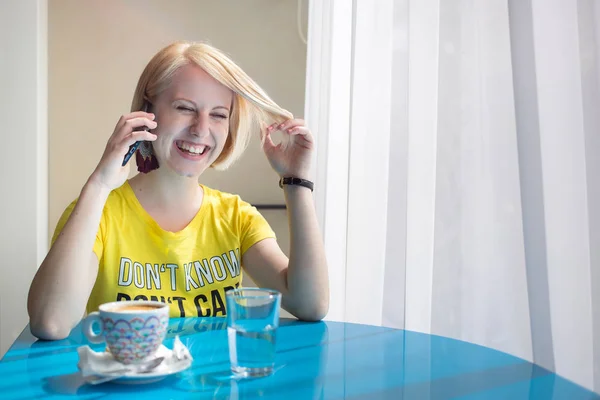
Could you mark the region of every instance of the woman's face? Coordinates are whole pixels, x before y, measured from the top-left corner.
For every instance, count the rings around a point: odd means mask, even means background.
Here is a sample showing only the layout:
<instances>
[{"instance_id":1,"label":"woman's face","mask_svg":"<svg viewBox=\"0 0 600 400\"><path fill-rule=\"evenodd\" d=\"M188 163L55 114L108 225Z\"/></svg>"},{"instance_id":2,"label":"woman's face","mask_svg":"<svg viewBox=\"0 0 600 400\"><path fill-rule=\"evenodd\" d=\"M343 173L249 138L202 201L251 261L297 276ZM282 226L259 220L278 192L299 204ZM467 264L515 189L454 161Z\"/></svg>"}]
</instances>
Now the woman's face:
<instances>
[{"instance_id":1,"label":"woman's face","mask_svg":"<svg viewBox=\"0 0 600 400\"><path fill-rule=\"evenodd\" d=\"M176 71L169 87L158 96L152 108L156 116L157 128L152 131L159 137L153 144L154 153L161 168L167 167L182 176L197 177L215 162L223 149L229 132L229 117L234 93L195 65L189 64Z\"/></svg>"}]
</instances>

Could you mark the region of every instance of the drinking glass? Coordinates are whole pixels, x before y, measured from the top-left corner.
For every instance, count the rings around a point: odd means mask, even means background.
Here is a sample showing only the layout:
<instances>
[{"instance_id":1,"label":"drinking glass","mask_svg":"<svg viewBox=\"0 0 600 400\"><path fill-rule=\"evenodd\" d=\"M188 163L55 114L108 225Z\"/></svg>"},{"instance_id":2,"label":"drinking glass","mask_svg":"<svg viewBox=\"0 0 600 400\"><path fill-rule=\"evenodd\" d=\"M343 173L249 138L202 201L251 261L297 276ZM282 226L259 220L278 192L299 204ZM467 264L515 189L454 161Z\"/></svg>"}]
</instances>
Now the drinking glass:
<instances>
[{"instance_id":1,"label":"drinking glass","mask_svg":"<svg viewBox=\"0 0 600 400\"><path fill-rule=\"evenodd\" d=\"M229 354L232 372L239 377L260 377L270 375L273 371L275 356L276 332L279 322L279 313L282 294L274 290L255 288L241 288L226 291Z\"/></svg>"}]
</instances>

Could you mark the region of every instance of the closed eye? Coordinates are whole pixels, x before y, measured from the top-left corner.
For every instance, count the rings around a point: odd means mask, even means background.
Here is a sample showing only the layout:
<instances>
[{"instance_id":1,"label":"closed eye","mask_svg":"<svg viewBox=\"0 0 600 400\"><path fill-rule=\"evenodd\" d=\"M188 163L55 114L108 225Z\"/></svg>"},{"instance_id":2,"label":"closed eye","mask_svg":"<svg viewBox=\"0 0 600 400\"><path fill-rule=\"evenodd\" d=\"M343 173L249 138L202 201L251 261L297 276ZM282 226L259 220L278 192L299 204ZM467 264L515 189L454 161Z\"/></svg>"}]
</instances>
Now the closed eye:
<instances>
[{"instance_id":1,"label":"closed eye","mask_svg":"<svg viewBox=\"0 0 600 400\"><path fill-rule=\"evenodd\" d=\"M177 106L176 108L179 110L190 112L191 112L195 111L191 108L183 106Z\"/></svg>"},{"instance_id":2,"label":"closed eye","mask_svg":"<svg viewBox=\"0 0 600 400\"><path fill-rule=\"evenodd\" d=\"M227 116L223 114L212 114L213 117L220 119L227 119Z\"/></svg>"}]
</instances>

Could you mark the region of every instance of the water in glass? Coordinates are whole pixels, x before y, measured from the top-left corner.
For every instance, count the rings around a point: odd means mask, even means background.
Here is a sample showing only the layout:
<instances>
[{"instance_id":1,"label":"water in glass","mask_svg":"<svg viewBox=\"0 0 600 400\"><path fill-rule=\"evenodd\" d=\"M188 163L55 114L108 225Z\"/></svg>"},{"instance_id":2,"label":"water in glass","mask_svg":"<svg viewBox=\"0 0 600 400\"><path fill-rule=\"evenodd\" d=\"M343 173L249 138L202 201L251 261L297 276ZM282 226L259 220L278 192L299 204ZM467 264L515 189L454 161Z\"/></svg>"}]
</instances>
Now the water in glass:
<instances>
[{"instance_id":1,"label":"water in glass","mask_svg":"<svg viewBox=\"0 0 600 400\"><path fill-rule=\"evenodd\" d=\"M229 354L232 372L237 376L244 377L256 377L269 375L273 372L276 350L276 333L279 322L279 309L281 298L281 293L272 290L253 288L241 288L226 292Z\"/></svg>"}]
</instances>

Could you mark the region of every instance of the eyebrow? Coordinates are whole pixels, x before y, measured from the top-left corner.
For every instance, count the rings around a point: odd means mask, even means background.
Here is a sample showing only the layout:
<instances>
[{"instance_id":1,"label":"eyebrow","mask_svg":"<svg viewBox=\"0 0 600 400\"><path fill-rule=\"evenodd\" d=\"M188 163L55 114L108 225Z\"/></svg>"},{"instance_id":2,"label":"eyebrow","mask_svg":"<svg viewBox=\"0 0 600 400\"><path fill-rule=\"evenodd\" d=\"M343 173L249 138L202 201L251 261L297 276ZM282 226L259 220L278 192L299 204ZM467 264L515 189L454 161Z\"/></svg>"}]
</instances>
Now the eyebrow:
<instances>
[{"instance_id":1,"label":"eyebrow","mask_svg":"<svg viewBox=\"0 0 600 400\"><path fill-rule=\"evenodd\" d=\"M193 101L184 97L178 97L173 100L175 101L180 101L180 100L189 102L193 104L197 109L197 104ZM229 112L230 110L228 107L224 106L217 106L212 108L214 109L212 110L219 109L223 109Z\"/></svg>"}]
</instances>

